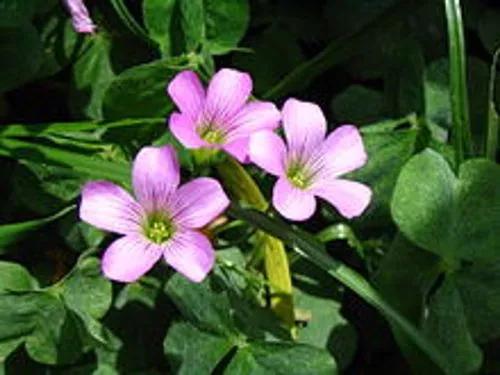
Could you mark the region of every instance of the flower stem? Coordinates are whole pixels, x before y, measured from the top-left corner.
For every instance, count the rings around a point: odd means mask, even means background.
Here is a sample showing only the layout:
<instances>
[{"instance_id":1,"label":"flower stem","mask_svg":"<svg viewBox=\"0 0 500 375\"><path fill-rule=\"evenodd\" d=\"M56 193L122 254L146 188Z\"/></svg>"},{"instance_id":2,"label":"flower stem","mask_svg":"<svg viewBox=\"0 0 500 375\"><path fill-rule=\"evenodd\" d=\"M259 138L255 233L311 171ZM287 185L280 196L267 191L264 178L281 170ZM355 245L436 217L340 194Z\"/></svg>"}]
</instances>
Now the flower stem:
<instances>
[{"instance_id":1,"label":"flower stem","mask_svg":"<svg viewBox=\"0 0 500 375\"><path fill-rule=\"evenodd\" d=\"M257 231L257 249L263 252L265 272L270 283L273 287L271 289L271 308L282 321L290 330L293 337L296 334L294 308L292 295L293 291L288 259L284 245L280 240L262 231ZM223 181L224 185L231 195L235 199L251 206L260 211L264 211L268 208L268 204L259 188L253 179L237 161L228 157L217 165L217 170Z\"/></svg>"},{"instance_id":2,"label":"flower stem","mask_svg":"<svg viewBox=\"0 0 500 375\"><path fill-rule=\"evenodd\" d=\"M389 322L400 328L415 345L446 373L448 372L448 361L442 352L404 316L400 312L393 308L363 276L342 263L329 256L320 242L309 234L268 216L255 210L245 209L233 205L228 213L235 218L244 220L259 229L279 238L299 254L327 272L331 276L349 288L366 302L377 309Z\"/></svg>"}]
</instances>

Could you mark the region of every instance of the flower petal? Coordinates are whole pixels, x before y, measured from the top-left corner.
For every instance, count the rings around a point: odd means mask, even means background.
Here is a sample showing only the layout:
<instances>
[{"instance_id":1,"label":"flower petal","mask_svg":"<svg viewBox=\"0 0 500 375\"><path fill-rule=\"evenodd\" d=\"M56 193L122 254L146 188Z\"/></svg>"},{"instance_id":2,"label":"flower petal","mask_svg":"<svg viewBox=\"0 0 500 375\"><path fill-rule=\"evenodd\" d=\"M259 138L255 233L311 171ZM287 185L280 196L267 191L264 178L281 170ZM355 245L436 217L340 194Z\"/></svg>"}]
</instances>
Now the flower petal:
<instances>
[{"instance_id":1,"label":"flower petal","mask_svg":"<svg viewBox=\"0 0 500 375\"><path fill-rule=\"evenodd\" d=\"M202 112L205 100L205 91L201 82L195 72L187 70L176 75L174 79L169 84L167 88L168 93L174 102L180 109L182 113L189 116L192 121L197 121L199 118Z\"/></svg>"},{"instance_id":2,"label":"flower petal","mask_svg":"<svg viewBox=\"0 0 500 375\"><path fill-rule=\"evenodd\" d=\"M311 217L314 213L316 209L316 201L314 195L310 192L299 189L290 184L286 178L282 176L276 183L273 190L273 204L280 214L289 220L302 221Z\"/></svg>"},{"instance_id":3,"label":"flower petal","mask_svg":"<svg viewBox=\"0 0 500 375\"><path fill-rule=\"evenodd\" d=\"M230 202L218 181L212 178L202 177L193 180L181 186L172 197L171 206L174 223L180 226L190 228L200 228L204 226L214 219L226 209Z\"/></svg>"},{"instance_id":4,"label":"flower petal","mask_svg":"<svg viewBox=\"0 0 500 375\"><path fill-rule=\"evenodd\" d=\"M105 181L94 181L86 184L82 190L82 195L79 213L80 219L98 228L108 231L123 234L128 234L138 232L144 215L142 208L132 197L130 194L120 187L112 183Z\"/></svg>"},{"instance_id":5,"label":"flower petal","mask_svg":"<svg viewBox=\"0 0 500 375\"><path fill-rule=\"evenodd\" d=\"M165 261L177 271L182 274L190 280L194 282L201 282L213 267L215 259L215 252L210 242L205 236L198 232L189 230L184 230L175 233L174 237L167 243L164 253Z\"/></svg>"},{"instance_id":6,"label":"flower petal","mask_svg":"<svg viewBox=\"0 0 500 375\"><path fill-rule=\"evenodd\" d=\"M206 145L206 141L202 140L196 130L196 123L188 116L184 114L177 113L173 113L170 117L169 122L169 127L171 132L184 147L189 148L198 148Z\"/></svg>"},{"instance_id":7,"label":"flower petal","mask_svg":"<svg viewBox=\"0 0 500 375\"><path fill-rule=\"evenodd\" d=\"M143 207L148 211L154 210L163 206L166 202L172 193L178 186L180 179L179 162L178 164L176 153L172 146L167 145L162 147L145 147L140 150L134 161L132 173L133 185L136 196Z\"/></svg>"},{"instance_id":8,"label":"flower petal","mask_svg":"<svg viewBox=\"0 0 500 375\"><path fill-rule=\"evenodd\" d=\"M243 106L247 102L252 90L252 81L249 74L240 72L232 69L221 69L214 75L209 84L207 92L206 106L205 111L206 121L215 123L223 127L230 122L234 116Z\"/></svg>"},{"instance_id":9,"label":"flower petal","mask_svg":"<svg viewBox=\"0 0 500 375\"><path fill-rule=\"evenodd\" d=\"M102 261L102 269L105 276L110 279L122 282L134 282L150 270L153 266L160 258L162 254L162 248L154 243L150 242L140 234L123 237L113 242L107 249L104 254Z\"/></svg>"},{"instance_id":10,"label":"flower petal","mask_svg":"<svg viewBox=\"0 0 500 375\"><path fill-rule=\"evenodd\" d=\"M311 190L314 194L324 199L334 206L339 212L343 216L349 219L361 215L369 205L372 195L371 189L367 186L358 182L338 179L332 181L319 183L312 187Z\"/></svg>"},{"instance_id":11,"label":"flower petal","mask_svg":"<svg viewBox=\"0 0 500 375\"><path fill-rule=\"evenodd\" d=\"M84 3L83 0L66 0L65 2L68 9L71 15L73 27L77 33L92 33L96 30L96 25L94 24Z\"/></svg>"},{"instance_id":12,"label":"flower petal","mask_svg":"<svg viewBox=\"0 0 500 375\"><path fill-rule=\"evenodd\" d=\"M314 150L325 138L327 126L326 120L320 107L313 103L300 101L292 98L285 102L282 112L285 135L289 146L289 150L294 153L304 151L308 152Z\"/></svg>"},{"instance_id":13,"label":"flower petal","mask_svg":"<svg viewBox=\"0 0 500 375\"><path fill-rule=\"evenodd\" d=\"M251 161L269 173L278 176L284 175L284 164L286 157L286 148L284 142L278 135L271 131L264 130L256 133L250 137L249 153Z\"/></svg>"},{"instance_id":14,"label":"flower petal","mask_svg":"<svg viewBox=\"0 0 500 375\"><path fill-rule=\"evenodd\" d=\"M242 137L248 137L257 131L266 129L273 130L277 128L281 119L281 113L272 102L252 101L244 106L237 114L232 122L228 131L228 136L230 139L234 139Z\"/></svg>"},{"instance_id":15,"label":"flower petal","mask_svg":"<svg viewBox=\"0 0 500 375\"><path fill-rule=\"evenodd\" d=\"M365 151L362 138L357 128L352 125L344 125L334 130L327 138L322 147L324 155L323 155L325 171L329 177L336 177L362 167L367 162L367 155Z\"/></svg>"},{"instance_id":16,"label":"flower petal","mask_svg":"<svg viewBox=\"0 0 500 375\"><path fill-rule=\"evenodd\" d=\"M224 150L235 158L242 163L248 163L249 161L248 151L249 145L249 141L248 137L246 138L241 138L237 140L230 143L224 145L223 148Z\"/></svg>"}]
</instances>

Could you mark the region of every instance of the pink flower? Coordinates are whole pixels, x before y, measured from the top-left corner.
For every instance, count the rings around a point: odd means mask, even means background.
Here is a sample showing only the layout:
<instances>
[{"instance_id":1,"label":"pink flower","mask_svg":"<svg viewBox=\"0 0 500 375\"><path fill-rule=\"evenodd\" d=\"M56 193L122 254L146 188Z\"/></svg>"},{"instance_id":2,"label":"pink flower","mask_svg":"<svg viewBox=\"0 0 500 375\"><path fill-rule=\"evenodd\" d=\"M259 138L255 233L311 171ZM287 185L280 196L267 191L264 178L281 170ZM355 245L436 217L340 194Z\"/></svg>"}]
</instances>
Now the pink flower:
<instances>
[{"instance_id":1,"label":"pink flower","mask_svg":"<svg viewBox=\"0 0 500 375\"><path fill-rule=\"evenodd\" d=\"M125 282L135 281L143 275L163 256L166 262L193 282L201 282L213 266L215 257L214 250L208 239L197 230L206 225L224 211L229 204L229 200L218 182L211 178L197 178L179 187L180 177L179 166L174 149L170 146L162 147L144 147L136 157L132 169L133 188L137 200L119 186L105 181L88 182L83 189L79 214L82 220L98 228L124 235L112 243L105 252L102 262L103 273L110 279Z\"/></svg>"},{"instance_id":2,"label":"pink flower","mask_svg":"<svg viewBox=\"0 0 500 375\"><path fill-rule=\"evenodd\" d=\"M352 218L361 214L369 204L372 193L370 188L360 183L338 178L342 175L359 168L365 164L367 159L360 134L355 126L345 125L338 128L325 138L327 128L325 118L320 108L314 104L293 99L286 100L282 113L287 146L280 137L271 131L262 131L252 136L250 142L250 159L263 169L279 178L273 189L273 205L283 216L291 220L301 221L309 218L314 214L316 207L316 196L324 199L330 203L345 217Z\"/></svg>"},{"instance_id":3,"label":"pink flower","mask_svg":"<svg viewBox=\"0 0 500 375\"><path fill-rule=\"evenodd\" d=\"M67 7L71 15L73 26L76 32L81 33L95 33L96 26L91 19L88 11L82 0L65 0L66 7Z\"/></svg>"},{"instance_id":4,"label":"pink flower","mask_svg":"<svg viewBox=\"0 0 500 375\"><path fill-rule=\"evenodd\" d=\"M256 131L266 129L272 130L278 127L280 119L280 113L274 104L269 102L255 101L248 102L252 89L252 81L250 75L231 69L221 69L212 78L206 91L195 73L191 71L184 71L178 74L169 84L167 90L172 99L179 108L181 113L172 113L169 122L170 130L179 141L187 148L199 148L204 147L220 149L224 150L242 162L246 162L248 158L248 146L249 136Z\"/></svg>"}]
</instances>

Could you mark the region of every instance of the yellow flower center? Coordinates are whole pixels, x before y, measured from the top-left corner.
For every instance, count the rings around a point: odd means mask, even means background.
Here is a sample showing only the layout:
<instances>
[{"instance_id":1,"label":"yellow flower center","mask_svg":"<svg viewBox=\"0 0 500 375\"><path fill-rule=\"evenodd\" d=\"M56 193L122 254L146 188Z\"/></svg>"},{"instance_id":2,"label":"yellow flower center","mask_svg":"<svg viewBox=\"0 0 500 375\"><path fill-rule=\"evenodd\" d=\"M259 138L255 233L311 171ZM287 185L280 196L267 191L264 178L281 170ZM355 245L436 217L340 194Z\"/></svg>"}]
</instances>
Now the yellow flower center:
<instances>
[{"instance_id":1,"label":"yellow flower center","mask_svg":"<svg viewBox=\"0 0 500 375\"><path fill-rule=\"evenodd\" d=\"M144 226L144 232L146 237L153 242L157 244L163 244L171 238L174 233L175 229L171 220L162 215L156 214L152 214L148 219Z\"/></svg>"},{"instance_id":2,"label":"yellow flower center","mask_svg":"<svg viewBox=\"0 0 500 375\"><path fill-rule=\"evenodd\" d=\"M216 128L211 124L209 124L199 128L198 131L199 136L208 143L211 144L220 145L218 144L223 144L225 140L225 136L223 132L220 130Z\"/></svg>"},{"instance_id":3,"label":"yellow flower center","mask_svg":"<svg viewBox=\"0 0 500 375\"><path fill-rule=\"evenodd\" d=\"M287 177L290 183L296 187L300 189L306 189L310 184L311 180L311 176L305 171L303 166L299 163L292 163L287 170Z\"/></svg>"}]
</instances>

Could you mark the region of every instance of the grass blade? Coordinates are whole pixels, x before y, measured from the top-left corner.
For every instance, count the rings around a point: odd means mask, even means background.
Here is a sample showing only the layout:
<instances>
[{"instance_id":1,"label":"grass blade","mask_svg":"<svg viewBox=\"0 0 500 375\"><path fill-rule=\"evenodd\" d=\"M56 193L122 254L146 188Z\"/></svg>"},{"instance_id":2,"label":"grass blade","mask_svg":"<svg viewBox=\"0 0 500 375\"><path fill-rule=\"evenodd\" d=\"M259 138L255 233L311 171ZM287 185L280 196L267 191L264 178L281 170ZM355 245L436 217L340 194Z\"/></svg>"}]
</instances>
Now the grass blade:
<instances>
[{"instance_id":1,"label":"grass blade","mask_svg":"<svg viewBox=\"0 0 500 375\"><path fill-rule=\"evenodd\" d=\"M330 257L321 243L310 235L257 211L232 206L229 211L230 216L246 221L250 224L278 238L314 264L323 269L340 282L348 287L381 313L387 319L396 325L438 366L445 372L447 368L447 360L437 347L403 316L385 301L382 297L364 277L342 263Z\"/></svg>"},{"instance_id":2,"label":"grass blade","mask_svg":"<svg viewBox=\"0 0 500 375\"><path fill-rule=\"evenodd\" d=\"M467 87L467 82L466 59L462 17L460 5L460 0L445 0L446 15L448 28L450 71L450 99L452 111L453 130L452 139L455 151L456 163L457 168L466 157L471 156L472 150L472 146L469 113L469 107Z\"/></svg>"}]
</instances>

